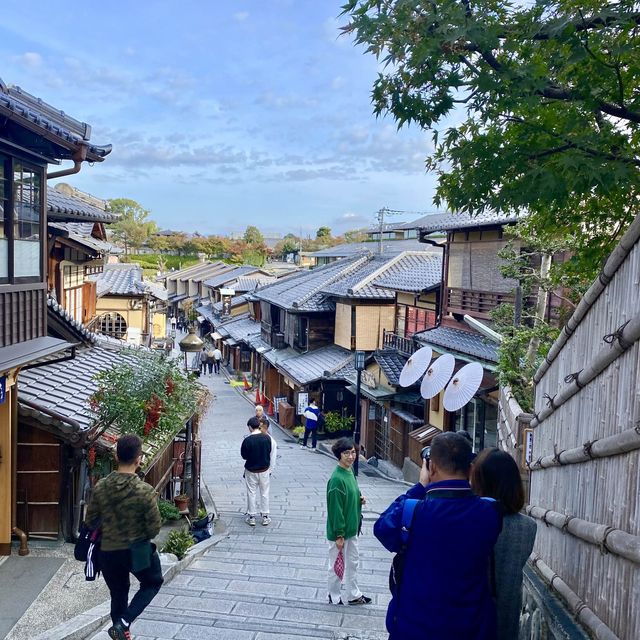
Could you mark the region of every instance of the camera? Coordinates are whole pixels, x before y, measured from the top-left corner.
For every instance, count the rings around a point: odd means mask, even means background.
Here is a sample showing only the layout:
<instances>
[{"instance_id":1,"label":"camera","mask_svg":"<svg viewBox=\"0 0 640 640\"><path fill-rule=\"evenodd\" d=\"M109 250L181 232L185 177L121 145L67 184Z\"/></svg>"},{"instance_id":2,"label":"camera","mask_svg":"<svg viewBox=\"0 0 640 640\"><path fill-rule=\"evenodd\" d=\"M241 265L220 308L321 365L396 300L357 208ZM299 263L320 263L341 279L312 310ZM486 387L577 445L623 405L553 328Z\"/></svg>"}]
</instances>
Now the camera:
<instances>
[{"instance_id":1,"label":"camera","mask_svg":"<svg viewBox=\"0 0 640 640\"><path fill-rule=\"evenodd\" d=\"M423 447L420 454L422 459L426 459L428 461L430 458L430 445Z\"/></svg>"}]
</instances>

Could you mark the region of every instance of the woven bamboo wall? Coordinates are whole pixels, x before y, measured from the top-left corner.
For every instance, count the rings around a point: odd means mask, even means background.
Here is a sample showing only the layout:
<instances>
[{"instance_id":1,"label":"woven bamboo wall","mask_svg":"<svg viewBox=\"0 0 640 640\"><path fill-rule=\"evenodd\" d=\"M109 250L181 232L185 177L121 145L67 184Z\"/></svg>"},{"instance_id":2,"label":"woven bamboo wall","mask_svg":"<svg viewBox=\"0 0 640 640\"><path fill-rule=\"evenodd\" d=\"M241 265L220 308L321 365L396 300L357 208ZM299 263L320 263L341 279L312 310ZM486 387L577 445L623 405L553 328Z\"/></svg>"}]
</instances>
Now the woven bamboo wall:
<instances>
[{"instance_id":1,"label":"woven bamboo wall","mask_svg":"<svg viewBox=\"0 0 640 640\"><path fill-rule=\"evenodd\" d=\"M629 538L632 560L607 550L607 538L611 538L611 528L640 537L640 449L636 448L622 454L591 459L586 454L583 462L542 468L534 463L547 456L556 456L556 463L563 460L561 452L640 427L640 342L636 341L598 375L536 426L534 436L530 504L543 510L567 516L565 527L547 526L540 522L534 551L581 599L617 637L631 640L640 637L640 591L639 538ZM536 387L536 415L554 405L552 399L573 382L564 378L591 366L605 350L613 348L603 338L640 314L640 246L637 242L539 381ZM592 544L573 534L568 522L578 518L594 525L602 525Z\"/></svg>"}]
</instances>

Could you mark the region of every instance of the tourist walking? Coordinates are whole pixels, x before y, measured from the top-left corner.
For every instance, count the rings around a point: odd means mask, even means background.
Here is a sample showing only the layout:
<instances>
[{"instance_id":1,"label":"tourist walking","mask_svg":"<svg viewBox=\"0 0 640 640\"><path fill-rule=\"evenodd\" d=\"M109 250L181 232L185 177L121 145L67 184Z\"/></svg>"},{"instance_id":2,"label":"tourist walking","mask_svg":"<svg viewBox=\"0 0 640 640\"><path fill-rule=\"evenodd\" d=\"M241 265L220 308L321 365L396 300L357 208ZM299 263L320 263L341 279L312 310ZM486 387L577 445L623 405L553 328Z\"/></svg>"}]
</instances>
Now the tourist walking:
<instances>
[{"instance_id":1,"label":"tourist walking","mask_svg":"<svg viewBox=\"0 0 640 640\"><path fill-rule=\"evenodd\" d=\"M341 591L344 584L346 602L350 605L370 604L371 598L363 595L358 586L357 577L359 558L357 538L360 530L362 505L366 502L360 491L352 469L356 454L353 441L349 438L339 438L332 447L332 452L339 461L327 485L327 520L326 533L329 543L328 566L328 600L330 604L340 605L344 603Z\"/></svg>"},{"instance_id":2,"label":"tourist walking","mask_svg":"<svg viewBox=\"0 0 640 640\"><path fill-rule=\"evenodd\" d=\"M206 345L204 346L200 355L200 363L201 375L206 375L207 371L208 358Z\"/></svg>"},{"instance_id":3,"label":"tourist walking","mask_svg":"<svg viewBox=\"0 0 640 640\"><path fill-rule=\"evenodd\" d=\"M496 640L496 612L490 582L490 557L501 527L501 517L495 500L474 496L468 481L472 451L469 441L455 432L444 432L433 438L428 457L424 457L419 482L396 500L379 518L374 527L374 534L389 551L402 554L401 570L393 574L395 583L387 613L386 623L390 640L421 640L425 638L453 640ZM403 540L408 528L408 540ZM413 505L413 514L407 512Z\"/></svg>"},{"instance_id":4,"label":"tourist walking","mask_svg":"<svg viewBox=\"0 0 640 640\"><path fill-rule=\"evenodd\" d=\"M245 520L249 526L256 526L256 519L260 513L262 517L262 525L267 527L271 522L269 511L270 469L272 445L270 436L262 432L260 425L260 420L256 417L251 417L247 423L250 433L242 442L241 449L241 457L245 460L244 469L244 475L247 492L247 499L248 512Z\"/></svg>"},{"instance_id":5,"label":"tourist walking","mask_svg":"<svg viewBox=\"0 0 640 640\"><path fill-rule=\"evenodd\" d=\"M136 435L130 434L119 437L116 447L117 470L98 482L93 492L85 520L89 527L100 526L102 530L101 551L101 570L111 595L111 616L112 624L107 633L114 640L131 640L129 627L151 602L160 589L163 579L159 557L152 540L159 532L162 523L157 502L157 495L152 486L142 481L136 474L142 455L142 440ZM129 604L130 573L140 582L139 589Z\"/></svg>"},{"instance_id":6,"label":"tourist walking","mask_svg":"<svg viewBox=\"0 0 640 640\"><path fill-rule=\"evenodd\" d=\"M213 365L216 374L220 374L220 367L222 359L222 354L219 348L216 346L212 353L213 355Z\"/></svg>"},{"instance_id":7,"label":"tourist walking","mask_svg":"<svg viewBox=\"0 0 640 640\"><path fill-rule=\"evenodd\" d=\"M320 411L314 398L306 409L303 414L305 421L305 428L303 441L301 448L306 449L309 435L311 434L312 442L312 449L316 451L317 443L317 428Z\"/></svg>"},{"instance_id":8,"label":"tourist walking","mask_svg":"<svg viewBox=\"0 0 640 640\"><path fill-rule=\"evenodd\" d=\"M472 465L471 485L476 495L492 497L498 501L503 511L503 525L494 550L494 558L498 640L510 640L518 637L522 598L523 568L532 551L537 529L535 521L526 515L519 513L525 502L524 491L519 469L513 458L507 453L496 448L482 450Z\"/></svg>"}]
</instances>

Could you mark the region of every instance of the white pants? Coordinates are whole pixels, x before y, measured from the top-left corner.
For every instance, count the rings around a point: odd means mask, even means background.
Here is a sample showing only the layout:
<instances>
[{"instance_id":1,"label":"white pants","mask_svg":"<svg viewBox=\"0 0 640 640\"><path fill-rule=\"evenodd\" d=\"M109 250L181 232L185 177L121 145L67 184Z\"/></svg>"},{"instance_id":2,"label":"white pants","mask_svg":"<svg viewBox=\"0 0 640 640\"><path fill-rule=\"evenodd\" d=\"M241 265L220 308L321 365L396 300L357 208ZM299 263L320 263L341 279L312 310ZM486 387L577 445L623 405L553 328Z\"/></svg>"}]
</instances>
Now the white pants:
<instances>
[{"instance_id":1,"label":"white pants","mask_svg":"<svg viewBox=\"0 0 640 640\"><path fill-rule=\"evenodd\" d=\"M269 495L270 481L269 470L263 472L257 473L245 470L245 479L247 490L247 495L248 515L255 516L259 513L265 515L269 515Z\"/></svg>"},{"instance_id":2,"label":"white pants","mask_svg":"<svg viewBox=\"0 0 640 640\"><path fill-rule=\"evenodd\" d=\"M359 557L357 537L345 539L343 550L344 562L345 566L343 580L342 582L334 572L334 564L338 555L338 549L334 541L329 541L328 567L328 592L331 597L333 604L337 604L341 598L341 591L342 583L344 581L346 600L343 598L343 603L359 598L362 594L357 584L357 571L359 563Z\"/></svg>"}]
</instances>

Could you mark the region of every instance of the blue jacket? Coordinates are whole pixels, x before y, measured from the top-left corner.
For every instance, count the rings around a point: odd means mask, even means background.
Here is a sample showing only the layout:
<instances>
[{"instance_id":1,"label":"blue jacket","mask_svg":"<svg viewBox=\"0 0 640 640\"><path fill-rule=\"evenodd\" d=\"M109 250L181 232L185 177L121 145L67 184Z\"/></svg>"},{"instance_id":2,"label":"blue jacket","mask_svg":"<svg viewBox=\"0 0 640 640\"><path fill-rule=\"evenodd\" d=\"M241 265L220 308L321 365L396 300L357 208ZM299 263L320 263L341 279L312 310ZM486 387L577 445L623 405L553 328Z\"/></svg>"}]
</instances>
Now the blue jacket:
<instances>
[{"instance_id":1,"label":"blue jacket","mask_svg":"<svg viewBox=\"0 0 640 640\"><path fill-rule=\"evenodd\" d=\"M320 411L317 407L308 406L305 410L303 414L305 418L305 428L311 430L316 429L317 425L318 418Z\"/></svg>"},{"instance_id":2,"label":"blue jacket","mask_svg":"<svg viewBox=\"0 0 640 640\"><path fill-rule=\"evenodd\" d=\"M400 549L400 533L403 504L407 498L424 499L416 508L407 546L404 571L397 595L390 601L386 622L390 640L496 640L496 612L490 586L490 557L501 528L501 517L493 501L477 497L471 492L468 482L463 480L449 480L430 484L425 488L419 483L397 499L380 517L374 527L374 534L389 551L396 552Z\"/></svg>"}]
</instances>

